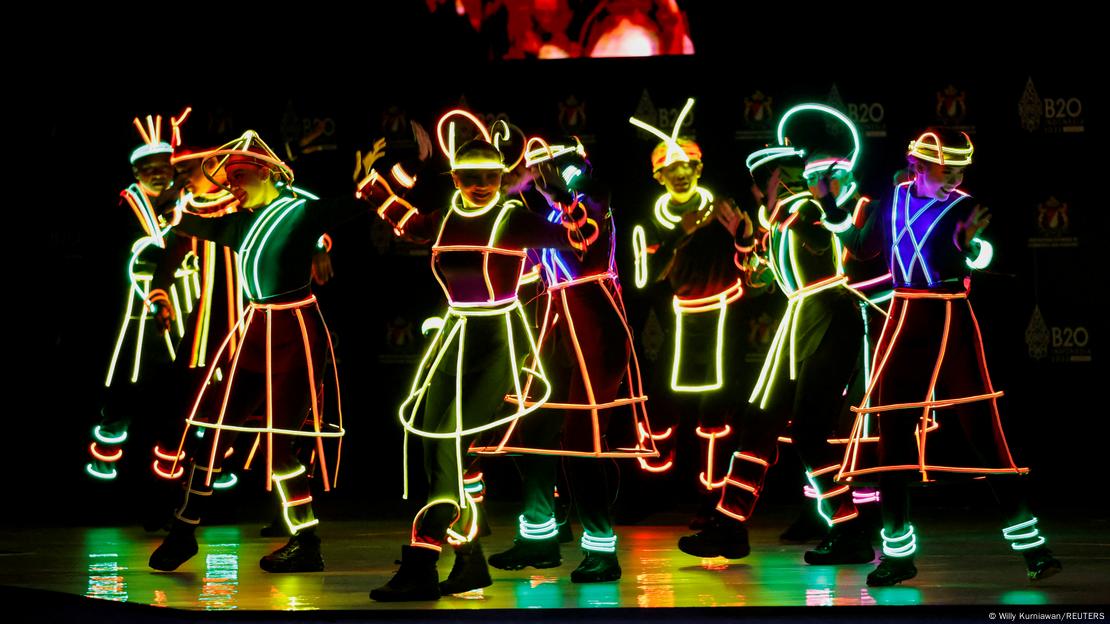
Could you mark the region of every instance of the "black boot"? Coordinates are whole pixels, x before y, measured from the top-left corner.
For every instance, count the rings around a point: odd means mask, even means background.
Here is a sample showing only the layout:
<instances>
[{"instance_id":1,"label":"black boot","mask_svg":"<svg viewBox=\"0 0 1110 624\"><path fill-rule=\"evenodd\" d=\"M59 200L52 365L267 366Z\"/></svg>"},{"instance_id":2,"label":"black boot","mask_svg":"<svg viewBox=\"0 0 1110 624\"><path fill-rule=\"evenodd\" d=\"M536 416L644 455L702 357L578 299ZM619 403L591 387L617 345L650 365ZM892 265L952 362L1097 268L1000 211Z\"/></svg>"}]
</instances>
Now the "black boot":
<instances>
[{"instance_id":1,"label":"black boot","mask_svg":"<svg viewBox=\"0 0 1110 624\"><path fill-rule=\"evenodd\" d=\"M750 554L750 546L746 526L742 523L718 513L710 519L705 529L694 535L681 537L678 542L678 547L682 552L696 557L709 558L720 556L732 559L740 559Z\"/></svg>"},{"instance_id":2,"label":"black boot","mask_svg":"<svg viewBox=\"0 0 1110 624\"><path fill-rule=\"evenodd\" d=\"M324 570L324 563L320 549L320 540L315 531L305 530L291 537L286 545L261 558L259 564L262 570L273 573L306 572L315 572Z\"/></svg>"},{"instance_id":3,"label":"black boot","mask_svg":"<svg viewBox=\"0 0 1110 624\"><path fill-rule=\"evenodd\" d=\"M1046 547L1041 547L1022 553L1026 563L1028 575L1030 581L1035 581L1050 577L1062 571L1062 563L1054 557L1052 552Z\"/></svg>"},{"instance_id":4,"label":"black boot","mask_svg":"<svg viewBox=\"0 0 1110 624\"><path fill-rule=\"evenodd\" d=\"M439 584L440 594L445 595L458 594L490 586L492 582L483 552L479 542L475 540L455 548L455 560L447 579Z\"/></svg>"},{"instance_id":5,"label":"black boot","mask_svg":"<svg viewBox=\"0 0 1110 624\"><path fill-rule=\"evenodd\" d=\"M812 565L823 565L856 564L868 563L874 560L874 551L866 532L860 527L853 526L847 527L838 524L830 530L827 537L815 549L806 551L804 555L805 562Z\"/></svg>"},{"instance_id":6,"label":"black boot","mask_svg":"<svg viewBox=\"0 0 1110 624\"><path fill-rule=\"evenodd\" d=\"M385 585L370 592L369 597L376 601L388 602L438 600L441 595L436 564L439 554L436 550L402 545L402 556L399 569Z\"/></svg>"},{"instance_id":7,"label":"black boot","mask_svg":"<svg viewBox=\"0 0 1110 624\"><path fill-rule=\"evenodd\" d=\"M884 555L878 567L866 576L867 585L872 587L889 586L914 578L918 573L913 561L913 557L889 557Z\"/></svg>"},{"instance_id":8,"label":"black boot","mask_svg":"<svg viewBox=\"0 0 1110 624\"><path fill-rule=\"evenodd\" d=\"M571 582L576 583L589 583L615 581L621 578L622 571L615 553L602 553L587 550L585 558L571 574Z\"/></svg>"},{"instance_id":9,"label":"black boot","mask_svg":"<svg viewBox=\"0 0 1110 624\"><path fill-rule=\"evenodd\" d=\"M195 526L178 520L174 522L168 535L150 557L148 565L155 570L166 571L172 571L198 553L198 546L195 536Z\"/></svg>"},{"instance_id":10,"label":"black boot","mask_svg":"<svg viewBox=\"0 0 1110 624\"><path fill-rule=\"evenodd\" d=\"M802 512L794 521L779 537L780 542L786 544L804 544L825 539L830 531L827 522L817 514L814 505L810 504L805 507Z\"/></svg>"},{"instance_id":11,"label":"black boot","mask_svg":"<svg viewBox=\"0 0 1110 624\"><path fill-rule=\"evenodd\" d=\"M540 540L526 540L518 537L514 539L514 544L509 550L489 556L488 562L493 567L504 570L519 570L529 566L540 569L559 567L561 563L561 556L557 537Z\"/></svg>"}]
</instances>

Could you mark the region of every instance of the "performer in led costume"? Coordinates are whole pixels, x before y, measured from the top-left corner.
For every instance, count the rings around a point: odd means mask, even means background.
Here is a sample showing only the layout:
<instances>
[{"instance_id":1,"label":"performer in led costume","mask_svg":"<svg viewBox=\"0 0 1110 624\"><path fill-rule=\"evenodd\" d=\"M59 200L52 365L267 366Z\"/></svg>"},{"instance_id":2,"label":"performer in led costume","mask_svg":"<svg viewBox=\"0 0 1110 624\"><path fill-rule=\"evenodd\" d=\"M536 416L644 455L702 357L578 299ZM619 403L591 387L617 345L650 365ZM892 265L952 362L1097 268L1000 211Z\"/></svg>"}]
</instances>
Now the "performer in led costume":
<instances>
[{"instance_id":1,"label":"performer in led costume","mask_svg":"<svg viewBox=\"0 0 1110 624\"><path fill-rule=\"evenodd\" d=\"M174 201L173 172L170 162L173 146L161 138L162 118L147 116L145 127L137 117L133 122L144 142L132 152L130 159L136 182L121 192L121 203L126 203L135 215L143 233L133 243L127 269L129 281L123 320L116 339L105 382L105 397L101 412L101 422L94 428L89 448L90 460L85 467L86 474L100 480L112 480L118 476L117 466L123 457L123 447L129 436L129 426L151 400L151 377L164 374L175 357L175 341L181 335L179 326L175 335L167 331L171 319L180 318L182 308L192 309L195 287L199 282L191 258L183 258L181 263L173 267L167 288L152 288L153 272L165 253L167 232L171 224L164 214ZM157 424L145 419L143 425L151 425L142 433L143 443L157 438Z\"/></svg>"},{"instance_id":2,"label":"performer in led costume","mask_svg":"<svg viewBox=\"0 0 1110 624\"><path fill-rule=\"evenodd\" d=\"M1021 480L1001 477L1028 473L1013 461L1001 424L996 400L1003 394L991 384L977 319L967 298L971 270L985 269L992 257L992 246L979 236L990 220L990 213L959 188L975 149L968 135L949 130L928 130L909 143L908 152L914 174L913 180L897 184L862 226L847 227L840 235L853 253L863 258L883 253L894 280L894 298L873 359L873 374L863 402L852 410L858 414L837 479L842 483L879 482L883 515L883 560L866 580L870 586L888 586L915 577L916 534L908 515L907 484L926 483L950 476L985 476L992 487L1007 522L1002 534L1014 551L1023 554L1030 580L1045 578L1061 570L1026 503ZM878 437L878 453L873 455L862 452L867 436L863 428L869 415L875 418L869 435ZM844 215L829 211L829 219L842 219Z\"/></svg>"},{"instance_id":3,"label":"performer in led costume","mask_svg":"<svg viewBox=\"0 0 1110 624\"><path fill-rule=\"evenodd\" d=\"M849 226L852 215L845 212L838 222L829 219L826 212L853 197L854 185L838 186L837 196L827 192L819 203L807 189L802 159L807 152L790 143L786 133L790 122L801 113L826 117L847 127L852 137L853 152L846 158L811 162L811 168L830 174L838 168L851 172L861 152L858 131L843 113L822 104L803 104L788 111L778 123L778 145L756 151L746 161L767 202L759 208L759 222L767 232L764 241L765 257L789 302L749 401L755 407L747 413L713 520L701 533L679 539L680 550L694 556L740 558L750 553L746 525L759 498L769 466L777 461L777 441L790 421L793 442L801 458L821 516L833 529L817 549L806 552L805 561L816 564L865 563L874 559L868 534L854 520L859 517L848 486L832 484L842 453L828 442L828 433L836 431L840 407L863 341L862 325L856 302L867 298L850 287L843 265L843 251L835 233Z\"/></svg>"},{"instance_id":4,"label":"performer in led costume","mask_svg":"<svg viewBox=\"0 0 1110 624\"><path fill-rule=\"evenodd\" d=\"M565 213L571 217L563 222L573 248L571 253L548 248L536 251L546 293L541 299L542 315L538 354L552 380L555 396L537 413L512 425L488 444L473 446L472 451L480 454L519 453L517 461L524 477L524 506L513 548L489 557L490 566L510 570L557 567L561 563L554 491L560 455L583 531L581 546L586 558L571 574L571 582L597 582L619 580L621 572L616 553L616 538L608 510L609 496L603 468L596 458L656 457L645 409L646 396L642 393L639 367L627 322L615 262L615 231L607 189L595 180L583 146L578 142L551 146L537 136L528 141L525 162L546 202L543 207L547 220L557 224ZM598 222L587 217L586 204L605 218ZM579 250L578 238L597 241L587 249Z\"/></svg>"},{"instance_id":5,"label":"performer in led costume","mask_svg":"<svg viewBox=\"0 0 1110 624\"><path fill-rule=\"evenodd\" d=\"M477 434L510 424L541 407L551 395L550 384L537 357L538 348L516 291L525 272L525 249L553 248L585 251L594 235L584 227L566 229L526 210L517 200L503 200L500 191L501 174L508 168L497 144L509 137L507 124L500 124L492 135L482 122L466 111L454 110L440 118L437 128L440 149L450 160L453 180L457 190L446 210L421 214L398 194L414 182L400 161L385 176L372 169L358 190L397 231L413 239L432 242L432 269L450 304L421 363L408 397L398 411L405 433L406 458L409 433L422 437L429 488L429 502L414 517L410 544L402 547L401 568L387 584L370 592L371 599L382 601L429 600L490 585L491 579L477 538L476 506L463 486L463 453ZM440 585L435 565L445 542L455 546L455 563L446 581ZM456 122L470 121L479 137L455 148ZM570 212L560 217L577 225L582 213ZM600 216L590 213L591 205L579 203L596 225ZM505 402L506 389L515 399L515 406Z\"/></svg>"},{"instance_id":6,"label":"performer in led costume","mask_svg":"<svg viewBox=\"0 0 1110 624\"><path fill-rule=\"evenodd\" d=\"M173 279L173 268L190 256L198 258L200 281L196 305L186 319L176 318L179 330L183 327L182 338L178 350L182 355L174 363L174 379L166 383L164 406L180 410L182 419L188 415L196 387L203 381L209 366L216 367L212 377L217 383L222 382L242 338L241 332L237 331L246 308L239 277L241 270L239 254L231 247L203 240L172 227L167 236L167 250L154 273L153 292L168 290ZM182 127L192 109L187 109L181 116L173 119L174 151L171 161L177 174L175 186L179 187L179 202L184 212L206 218L218 218L234 212L238 206L233 194L208 178L202 164L212 150L184 145ZM154 471L161 479L178 479L184 472L183 455L174 456L170 445L160 442L154 448ZM313 284L325 284L331 273L328 255L330 239L325 233L318 244L311 264ZM216 490L234 487L238 479L234 471L224 470L212 485ZM264 536L288 535L286 524L280 518L264 530ZM212 362L211 358L225 337L231 335L221 361ZM247 440L238 459L245 459L253 441ZM217 162L210 158L206 163L212 168ZM169 471L175 460L178 465L176 471Z\"/></svg>"},{"instance_id":7,"label":"performer in led costume","mask_svg":"<svg viewBox=\"0 0 1110 624\"><path fill-rule=\"evenodd\" d=\"M234 337L241 336L223 385L211 384L216 369L211 366L198 392L177 451L181 452L194 427L207 429L204 449L186 465L186 493L169 535L151 556L150 567L161 570L174 570L198 551L194 534L227 452L238 433L260 433L260 443L249 454L264 446L267 487L274 486L281 500L284 519L292 536L285 546L262 558L259 567L270 572L322 571L323 567L306 467L297 459L291 439L300 436L313 439L315 459L326 491L336 484L343 427L337 375L325 375L325 351L332 353L330 337L311 290L310 263L320 237L328 227L362 213L366 209L357 202L316 202L314 197L292 186L293 173L252 130L208 154L201 165L207 176L237 197L239 210L215 219L183 214L177 227L183 232L236 249L240 258L240 281L250 307L211 358L220 362ZM334 393L338 423L325 422L324 394ZM265 415L264 427L250 427L244 422L261 409ZM325 450L324 440L337 442L331 457ZM226 174L226 185L219 182L221 173Z\"/></svg>"},{"instance_id":8,"label":"performer in led costume","mask_svg":"<svg viewBox=\"0 0 1110 624\"><path fill-rule=\"evenodd\" d=\"M677 137L683 121L695 102L689 98L669 135L633 117L629 122L662 139L652 153L653 176L667 190L654 205L651 240L647 229L638 224L633 231L636 286L644 287L653 271L658 281L666 280L673 295L671 302L675 320L670 383L671 391L696 400L696 433L702 445L702 469L698 478L705 503L692 525L698 527L718 499L727 465L727 452L721 448L734 446L735 414L740 407L735 387L741 350L732 342L740 330L731 326L740 318L734 308L744 291L743 280L749 269L746 261L755 244L751 220L728 199L718 198L698 184L702 171L701 150L697 143ZM663 472L672 466L677 420L673 415L664 430L650 432L661 453L660 458L640 460L643 469L653 472ZM658 268L651 272L649 262Z\"/></svg>"}]
</instances>

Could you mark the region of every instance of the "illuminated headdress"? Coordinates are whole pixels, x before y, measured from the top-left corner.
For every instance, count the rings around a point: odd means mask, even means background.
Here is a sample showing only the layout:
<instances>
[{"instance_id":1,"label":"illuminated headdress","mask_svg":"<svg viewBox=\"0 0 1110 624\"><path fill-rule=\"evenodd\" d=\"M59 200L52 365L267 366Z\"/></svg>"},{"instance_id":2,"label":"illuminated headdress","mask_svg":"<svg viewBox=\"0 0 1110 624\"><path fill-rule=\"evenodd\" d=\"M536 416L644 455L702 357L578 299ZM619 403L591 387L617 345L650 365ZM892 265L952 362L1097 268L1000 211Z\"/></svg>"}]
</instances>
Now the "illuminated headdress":
<instances>
[{"instance_id":1,"label":"illuminated headdress","mask_svg":"<svg viewBox=\"0 0 1110 624\"><path fill-rule=\"evenodd\" d=\"M134 164L139 160L157 154L172 154L173 148L169 143L162 141L161 133L162 119L161 115L154 117L147 115L146 120L146 128L137 116L133 122L144 144L133 150L130 156L130 163Z\"/></svg>"},{"instance_id":2,"label":"illuminated headdress","mask_svg":"<svg viewBox=\"0 0 1110 624\"><path fill-rule=\"evenodd\" d=\"M292 185L294 177L292 169L276 155L254 130L247 130L242 136L219 147L207 153L202 162L205 176L213 183L226 190L231 190L226 184L219 181L216 176L225 167L230 163L237 163L247 161L258 166L277 172L281 182L286 185ZM215 160L214 166L209 166L209 160Z\"/></svg>"},{"instance_id":3,"label":"illuminated headdress","mask_svg":"<svg viewBox=\"0 0 1110 624\"><path fill-rule=\"evenodd\" d=\"M507 122L499 120L488 128L474 114L462 109L454 109L442 115L437 124L437 135L439 146L444 155L449 159L451 170L468 169L480 169L508 171L515 167L524 156L524 149L521 150L520 156L511 163L505 158L502 145L511 143L513 132ZM493 146L501 156L499 160L489 160L461 163L456 160L456 153L459 147L456 143L456 117L461 117L472 123L478 132L478 137ZM520 136L520 144L524 147L523 133L516 129Z\"/></svg>"},{"instance_id":4,"label":"illuminated headdress","mask_svg":"<svg viewBox=\"0 0 1110 624\"><path fill-rule=\"evenodd\" d=\"M676 120L670 135L634 117L629 118L630 123L644 130L661 139L662 143L652 151L652 161L653 173L667 167L676 162L701 161L702 153L697 143L688 139L679 139L678 134L686 117L694 104L694 98L688 98L682 110Z\"/></svg>"},{"instance_id":5,"label":"illuminated headdress","mask_svg":"<svg viewBox=\"0 0 1110 624\"><path fill-rule=\"evenodd\" d=\"M944 145L940 137L935 132L927 131L909 143L907 155L926 161L941 165L958 166L963 166L971 164L974 147L969 136L963 132L959 133L965 142L956 146Z\"/></svg>"}]
</instances>

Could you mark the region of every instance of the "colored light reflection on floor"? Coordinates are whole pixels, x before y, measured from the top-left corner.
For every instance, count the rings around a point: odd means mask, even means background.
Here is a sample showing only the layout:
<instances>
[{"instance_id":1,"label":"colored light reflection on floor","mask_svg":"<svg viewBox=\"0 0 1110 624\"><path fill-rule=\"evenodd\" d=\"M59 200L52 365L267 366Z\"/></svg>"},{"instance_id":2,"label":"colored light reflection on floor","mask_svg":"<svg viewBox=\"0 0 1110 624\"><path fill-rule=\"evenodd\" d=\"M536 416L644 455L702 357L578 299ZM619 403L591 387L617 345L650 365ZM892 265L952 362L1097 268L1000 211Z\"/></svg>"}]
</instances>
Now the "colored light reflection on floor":
<instances>
[{"instance_id":1,"label":"colored light reflection on floor","mask_svg":"<svg viewBox=\"0 0 1110 624\"><path fill-rule=\"evenodd\" d=\"M885 588L866 588L865 577L875 565L807 566L801 560L807 546L784 546L777 542L778 526L752 527L752 554L743 560L697 559L675 549L677 538L689 531L680 526L638 526L621 532L619 556L624 578L615 583L571 584L569 576L584 556L577 547L564 546L562 565L556 568L513 572L491 569L493 586L427 603L386 604L370 602L366 592L388 580L396 570L397 545L408 539L403 527L380 521L332 521L321 530L326 573L268 574L258 568L258 560L285 541L258 537L257 527L203 527L197 532L201 552L173 573L153 572L146 561L164 535L144 533L140 528L27 528L0 532L0 585L49 590L93 598L194 610L433 609L633 608L684 607L1030 604L1079 604L1100 602L1110 571L1110 546L1092 539L1099 525L1054 526L1054 548L1067 565L1063 574L1031 587L1018 557L1000 547L994 531L979 531L979 527L931 525L929 550L918 560L919 576L906 584ZM494 525L494 535L482 541L488 554L508 548L514 533L511 518ZM454 560L449 550L438 561L439 578L445 578Z\"/></svg>"}]
</instances>

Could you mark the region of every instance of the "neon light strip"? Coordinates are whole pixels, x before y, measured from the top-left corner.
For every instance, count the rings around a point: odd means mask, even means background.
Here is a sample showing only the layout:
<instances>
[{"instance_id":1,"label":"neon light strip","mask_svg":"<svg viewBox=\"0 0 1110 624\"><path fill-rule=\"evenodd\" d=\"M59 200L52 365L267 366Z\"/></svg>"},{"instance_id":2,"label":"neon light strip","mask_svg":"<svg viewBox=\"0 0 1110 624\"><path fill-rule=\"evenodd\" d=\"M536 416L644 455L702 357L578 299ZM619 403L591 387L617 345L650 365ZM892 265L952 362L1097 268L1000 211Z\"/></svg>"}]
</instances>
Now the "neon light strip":
<instances>
[{"instance_id":1,"label":"neon light strip","mask_svg":"<svg viewBox=\"0 0 1110 624\"><path fill-rule=\"evenodd\" d=\"M221 479L214 482L212 487L215 489L229 489L235 486L239 482L236 474L230 473L220 478Z\"/></svg>"},{"instance_id":2,"label":"neon light strip","mask_svg":"<svg viewBox=\"0 0 1110 624\"><path fill-rule=\"evenodd\" d=\"M121 444L127 440L128 435L126 430L121 433L114 436L108 435L103 432L100 425L96 425L93 430L93 434L97 441L110 445Z\"/></svg>"},{"instance_id":3,"label":"neon light strip","mask_svg":"<svg viewBox=\"0 0 1110 624\"><path fill-rule=\"evenodd\" d=\"M943 166L965 166L971 164L974 147L966 133L961 133L968 142L969 148L957 148L943 146L938 136L931 132L925 132L915 140L910 142L907 149L910 155ZM930 137L934 142L930 146L923 141ZM950 154L956 157L955 161L946 158L946 154Z\"/></svg>"},{"instance_id":4,"label":"neon light strip","mask_svg":"<svg viewBox=\"0 0 1110 624\"><path fill-rule=\"evenodd\" d=\"M464 500L470 503L467 507L470 511L470 520L467 535L462 535L453 529L454 522L447 530L447 542L454 546L459 546L471 542L477 537L479 528L479 509L476 504L481 501L483 497L474 498L468 493L464 492ZM460 509L459 520L463 519Z\"/></svg>"},{"instance_id":5,"label":"neon light strip","mask_svg":"<svg viewBox=\"0 0 1110 624\"><path fill-rule=\"evenodd\" d=\"M915 552L917 546L915 532L912 524L907 524L906 532L902 535L897 537L887 537L884 527L880 532L883 543L882 548L884 555L896 558L902 558L912 556Z\"/></svg>"},{"instance_id":6,"label":"neon light strip","mask_svg":"<svg viewBox=\"0 0 1110 624\"><path fill-rule=\"evenodd\" d=\"M853 145L853 150L847 161L847 169L853 170L860 154L862 144L859 132L854 123L842 112L832 107L817 103L806 103L790 108L780 119L776 133L776 137L779 145L787 145L787 138L784 132L787 122L792 116L798 113L808 111L815 111L831 115L842 123L849 131L852 137Z\"/></svg>"},{"instance_id":7,"label":"neon light strip","mask_svg":"<svg viewBox=\"0 0 1110 624\"><path fill-rule=\"evenodd\" d=\"M968 267L974 270L981 270L987 267L993 259L993 245L977 236L971 239L972 244L978 244L978 253L974 259L966 257L965 261Z\"/></svg>"},{"instance_id":8,"label":"neon light strip","mask_svg":"<svg viewBox=\"0 0 1110 624\"><path fill-rule=\"evenodd\" d=\"M519 534L521 538L534 541L551 539L557 537L558 533L558 529L554 517L545 522L536 524L528 522L523 514L518 517L519 527Z\"/></svg>"},{"instance_id":9,"label":"neon light strip","mask_svg":"<svg viewBox=\"0 0 1110 624\"><path fill-rule=\"evenodd\" d=\"M581 549L588 551L610 553L616 553L616 548L617 538L615 535L608 537L595 537L584 531L580 541Z\"/></svg>"},{"instance_id":10,"label":"neon light strip","mask_svg":"<svg viewBox=\"0 0 1110 624\"><path fill-rule=\"evenodd\" d=\"M291 507L309 504L313 501L311 495L306 496L303 498L290 501L287 497L285 490L284 482L288 480L302 475L306 472L306 468L302 465L297 469L290 473L284 475L272 474L272 480L276 485L283 508L283 517L291 534L295 535L302 530L319 524L319 519L314 519L296 525L289 515L289 511Z\"/></svg>"},{"instance_id":11,"label":"neon light strip","mask_svg":"<svg viewBox=\"0 0 1110 624\"><path fill-rule=\"evenodd\" d=\"M876 503L880 502L880 495L878 491L868 493L864 493L856 491L853 491L853 504L861 504Z\"/></svg>"},{"instance_id":12,"label":"neon light strip","mask_svg":"<svg viewBox=\"0 0 1110 624\"><path fill-rule=\"evenodd\" d=\"M123 457L123 448L117 448L114 454L106 454L99 450L96 442L91 442L89 448L90 454L97 460L108 463L112 463L117 461Z\"/></svg>"},{"instance_id":13,"label":"neon light strip","mask_svg":"<svg viewBox=\"0 0 1110 624\"><path fill-rule=\"evenodd\" d=\"M155 460L152 466L153 472L159 477L168 480L175 480L184 475L184 466L177 466L177 470L174 472L166 472L161 466L160 461Z\"/></svg>"},{"instance_id":14,"label":"neon light strip","mask_svg":"<svg viewBox=\"0 0 1110 624\"><path fill-rule=\"evenodd\" d=\"M85 471L91 476L103 480L112 480L116 478L118 474L115 468L111 468L111 472L107 473L101 472L91 464L86 464Z\"/></svg>"},{"instance_id":15,"label":"neon light strip","mask_svg":"<svg viewBox=\"0 0 1110 624\"><path fill-rule=\"evenodd\" d=\"M682 110L676 120L670 137L658 129L633 117L628 118L630 123L660 138L667 146L667 153L663 164L663 168L675 162L689 162L689 158L678 142L678 134L685 118L694 104L694 98L688 98Z\"/></svg>"},{"instance_id":16,"label":"neon light strip","mask_svg":"<svg viewBox=\"0 0 1110 624\"><path fill-rule=\"evenodd\" d=\"M697 436L708 440L706 456L706 470L699 473L699 480L706 489L710 491L723 487L725 483L725 479L718 481L713 481L713 474L716 439L729 436L731 432L731 428L727 423L722 431L705 431L699 426L694 428Z\"/></svg>"}]
</instances>

